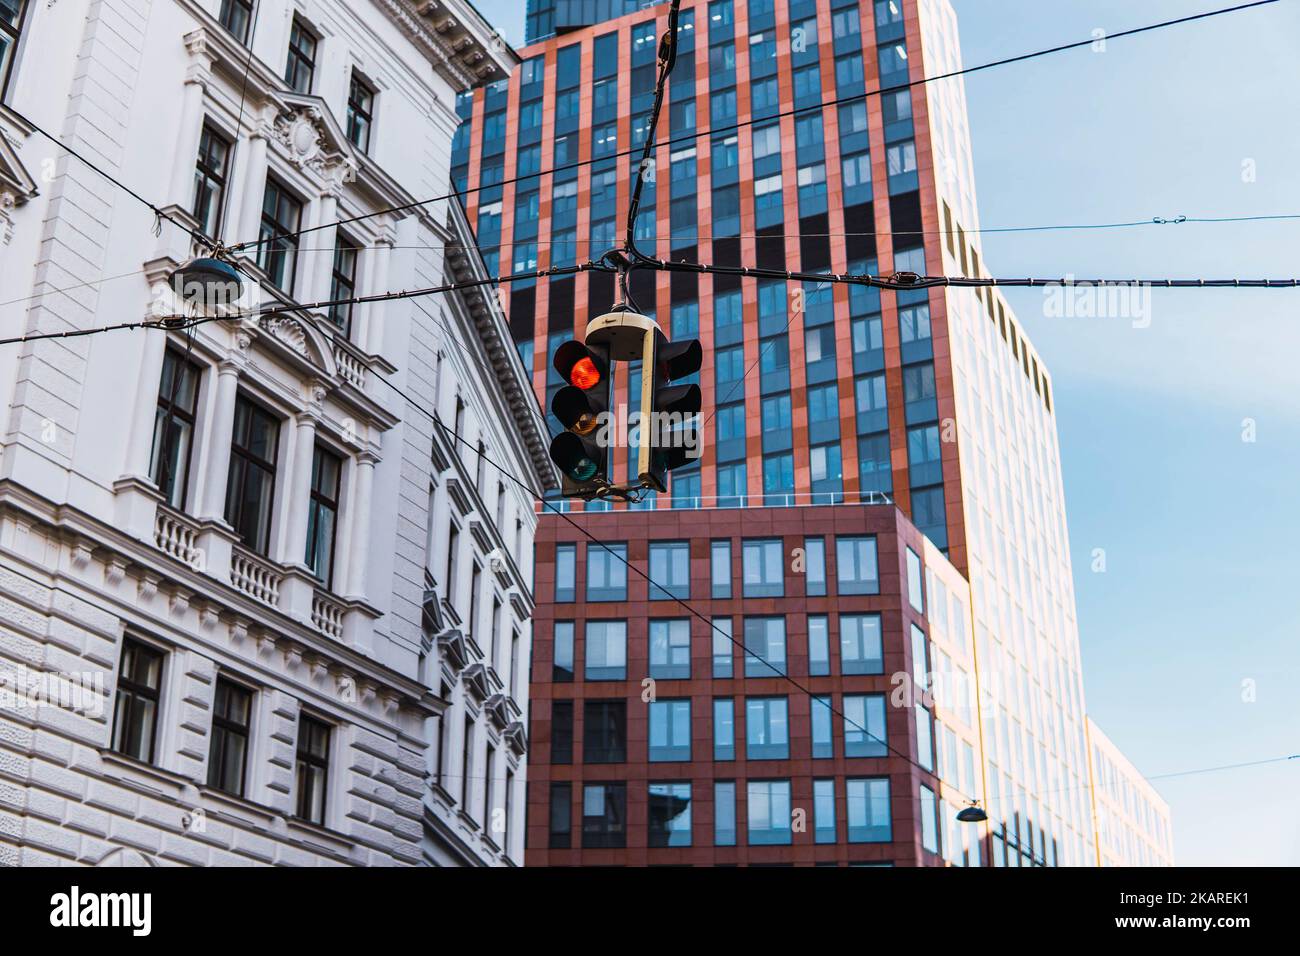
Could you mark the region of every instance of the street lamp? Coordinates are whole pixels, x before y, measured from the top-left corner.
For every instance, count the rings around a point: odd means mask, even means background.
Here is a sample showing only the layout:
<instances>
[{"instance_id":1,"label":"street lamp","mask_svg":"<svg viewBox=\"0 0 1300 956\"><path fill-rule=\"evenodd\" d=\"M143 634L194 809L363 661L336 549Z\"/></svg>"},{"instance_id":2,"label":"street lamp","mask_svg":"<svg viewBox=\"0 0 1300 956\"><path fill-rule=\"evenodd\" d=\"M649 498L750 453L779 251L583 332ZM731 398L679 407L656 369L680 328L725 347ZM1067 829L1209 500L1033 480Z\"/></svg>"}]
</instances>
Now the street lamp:
<instances>
[{"instance_id":1,"label":"street lamp","mask_svg":"<svg viewBox=\"0 0 1300 956\"><path fill-rule=\"evenodd\" d=\"M170 279L170 285L182 302L206 313L211 313L223 306L232 306L239 301L243 293L243 281L239 272L230 264L220 259L209 257L197 257L185 263L173 272Z\"/></svg>"}]
</instances>

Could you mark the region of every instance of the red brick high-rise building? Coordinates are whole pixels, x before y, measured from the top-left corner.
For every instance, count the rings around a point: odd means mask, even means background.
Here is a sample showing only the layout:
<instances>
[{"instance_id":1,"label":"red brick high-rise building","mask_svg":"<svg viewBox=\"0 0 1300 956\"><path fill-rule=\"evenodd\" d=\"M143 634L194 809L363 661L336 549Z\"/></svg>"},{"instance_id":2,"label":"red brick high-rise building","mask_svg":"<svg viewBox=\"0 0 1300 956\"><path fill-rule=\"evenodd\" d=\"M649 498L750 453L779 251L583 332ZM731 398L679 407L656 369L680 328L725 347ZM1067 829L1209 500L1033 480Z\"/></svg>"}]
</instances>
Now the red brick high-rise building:
<instances>
[{"instance_id":1,"label":"red brick high-rise building","mask_svg":"<svg viewBox=\"0 0 1300 956\"><path fill-rule=\"evenodd\" d=\"M647 594L647 585L560 516L543 515L537 545L528 863L978 863L997 865L1086 865L1096 861L1077 628L1050 376L1000 294L986 288L884 292L840 284L791 284L720 275L635 273L633 297L672 337L702 340L703 457L673 474L670 493L634 506L568 504L574 522L662 584L681 589L691 608ZM660 258L837 273L983 275L963 81L918 82L961 68L955 13L945 0L698 0L682 3L678 51L636 229L638 247ZM531 0L522 67L510 78L462 98L452 167L491 273L584 262L620 245L655 88L657 39L667 27L668 6ZM614 302L610 275L587 273L511 284L505 294L514 338L543 403L561 386L550 358ZM726 627L741 646L726 669L714 657L716 632L704 620ZM618 366L615 394L636 410L640 369ZM956 824L955 813L972 799L988 808L989 824ZM799 568L820 545L821 594ZM894 686L929 682L934 694L891 697ZM632 460L616 448L612 477L631 477Z\"/></svg>"}]
</instances>

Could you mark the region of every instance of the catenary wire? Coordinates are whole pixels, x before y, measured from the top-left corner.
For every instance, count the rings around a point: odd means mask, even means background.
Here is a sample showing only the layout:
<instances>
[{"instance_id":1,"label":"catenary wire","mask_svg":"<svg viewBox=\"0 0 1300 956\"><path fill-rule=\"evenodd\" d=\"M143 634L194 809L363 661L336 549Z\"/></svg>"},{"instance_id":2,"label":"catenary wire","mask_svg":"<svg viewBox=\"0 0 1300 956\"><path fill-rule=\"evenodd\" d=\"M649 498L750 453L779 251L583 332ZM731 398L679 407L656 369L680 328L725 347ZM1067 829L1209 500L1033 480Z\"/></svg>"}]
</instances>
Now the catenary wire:
<instances>
[{"instance_id":1,"label":"catenary wire","mask_svg":"<svg viewBox=\"0 0 1300 956\"><path fill-rule=\"evenodd\" d=\"M1177 289L1237 288L1242 289L1300 289L1300 278L1274 279L1187 279L1083 278L1079 277L1008 279L937 276L924 277L902 272L888 277L866 275L796 272L748 267L728 267L696 263L678 263L648 259L647 264L633 267L704 274L725 274L753 278L770 278L793 282L847 284L897 292L942 287L964 288L1051 287L1071 288L1106 287ZM246 319L329 308L333 306L385 302L416 298L449 291L588 272L614 272L600 261L591 260L574 265L534 270L433 287L338 298L307 303L284 303L265 308L201 317L174 315L88 328L29 334L0 338L0 346L52 339L72 338L121 330L160 328L177 329L216 321Z\"/></svg>"},{"instance_id":2,"label":"catenary wire","mask_svg":"<svg viewBox=\"0 0 1300 956\"><path fill-rule=\"evenodd\" d=\"M260 9L260 0L254 0L250 14L249 35L247 40L248 54L242 75L240 97L236 129L241 129L243 123L249 78L254 54L254 42L258 21L258 13Z\"/></svg>"},{"instance_id":3,"label":"catenary wire","mask_svg":"<svg viewBox=\"0 0 1300 956\"><path fill-rule=\"evenodd\" d=\"M130 272L101 277L96 279L58 288L48 289L34 294L0 302L1 307L32 301L48 295L57 295L66 294L81 289L95 287L105 283L121 279L145 274L146 270L138 269Z\"/></svg>"},{"instance_id":4,"label":"catenary wire","mask_svg":"<svg viewBox=\"0 0 1300 956\"><path fill-rule=\"evenodd\" d=\"M1170 218L1156 217L1144 220L1089 224L1053 224L972 229L902 230L889 230L887 236L934 236L939 237L981 234L1037 233L1046 232L1104 230L1184 224L1188 223L1211 224L1300 220L1300 214L1205 218L1180 216ZM641 236L642 241L664 242L672 240L689 239L699 242L719 242L731 240L744 240L810 238L869 238L883 235L875 231L845 231L841 232L797 232L739 233L719 235L686 234ZM579 239L558 239L552 237L525 240L525 243L547 244L572 243L579 244L590 241Z\"/></svg>"},{"instance_id":5,"label":"catenary wire","mask_svg":"<svg viewBox=\"0 0 1300 956\"><path fill-rule=\"evenodd\" d=\"M1164 780L1253 767L1300 759L1300 754L1292 754L1274 758L1224 765L1168 773L1147 777L1147 781Z\"/></svg>"},{"instance_id":6,"label":"catenary wire","mask_svg":"<svg viewBox=\"0 0 1300 956\"><path fill-rule=\"evenodd\" d=\"M211 240L147 199L138 192L120 181L74 148L66 144L18 110L9 107L16 117L54 145L63 150L103 178L151 210L159 222L164 220L176 226L196 241L206 246L211 244Z\"/></svg>"},{"instance_id":7,"label":"catenary wire","mask_svg":"<svg viewBox=\"0 0 1300 956\"><path fill-rule=\"evenodd\" d=\"M606 271L599 263L587 262L571 266L491 277L412 290L342 298L302 304L283 304L261 309L198 317L179 315L165 316L89 328L28 334L0 339L0 346L52 339L74 338L115 331L146 329L166 329L177 331L220 321L235 321L295 312L325 309L337 305L348 305L394 301L517 281L522 281L560 274L574 274L585 271Z\"/></svg>"},{"instance_id":8,"label":"catenary wire","mask_svg":"<svg viewBox=\"0 0 1300 956\"><path fill-rule=\"evenodd\" d=\"M1211 224L1300 220L1300 214L1254 215L1232 217L1155 217L1143 220L1088 224L1053 224L958 230L889 230L888 236L937 236L985 234L1028 233L1067 231L1102 230L1182 224L1186 223ZM642 241L665 242L674 239L688 239L704 242L740 240L807 238L870 238L882 235L876 231L847 232L742 233L723 235L686 234L642 236ZM330 252L340 249L351 251L364 251L376 248L377 244L339 244L327 247L299 247L298 252ZM552 237L540 237L512 245L516 247L527 244L546 245L571 244L576 245L593 245L590 239L559 239ZM385 244L386 249L436 249L429 244Z\"/></svg>"}]
</instances>

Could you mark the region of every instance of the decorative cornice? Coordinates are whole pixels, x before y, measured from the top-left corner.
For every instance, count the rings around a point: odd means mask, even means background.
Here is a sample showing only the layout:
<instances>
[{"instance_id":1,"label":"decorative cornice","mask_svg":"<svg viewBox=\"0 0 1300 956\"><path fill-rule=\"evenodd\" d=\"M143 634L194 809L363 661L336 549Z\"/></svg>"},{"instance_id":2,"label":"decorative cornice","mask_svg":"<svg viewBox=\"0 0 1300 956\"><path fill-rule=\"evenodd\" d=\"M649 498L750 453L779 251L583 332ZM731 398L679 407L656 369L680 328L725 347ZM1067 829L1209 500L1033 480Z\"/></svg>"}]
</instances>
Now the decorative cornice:
<instances>
[{"instance_id":1,"label":"decorative cornice","mask_svg":"<svg viewBox=\"0 0 1300 956\"><path fill-rule=\"evenodd\" d=\"M436 70L457 90L468 89L506 77L519 61L511 49L468 4L453 0L376 0L388 15L427 56Z\"/></svg>"},{"instance_id":2,"label":"decorative cornice","mask_svg":"<svg viewBox=\"0 0 1300 956\"><path fill-rule=\"evenodd\" d=\"M495 296L484 291L485 287L473 287L458 292L472 319L512 415L524 441L537 479L544 489L559 487L555 471L549 456L549 435L531 381L510 335L507 321ZM489 277L462 207L458 201L448 201L448 224L451 236L446 245L446 264L456 282L481 281Z\"/></svg>"}]
</instances>

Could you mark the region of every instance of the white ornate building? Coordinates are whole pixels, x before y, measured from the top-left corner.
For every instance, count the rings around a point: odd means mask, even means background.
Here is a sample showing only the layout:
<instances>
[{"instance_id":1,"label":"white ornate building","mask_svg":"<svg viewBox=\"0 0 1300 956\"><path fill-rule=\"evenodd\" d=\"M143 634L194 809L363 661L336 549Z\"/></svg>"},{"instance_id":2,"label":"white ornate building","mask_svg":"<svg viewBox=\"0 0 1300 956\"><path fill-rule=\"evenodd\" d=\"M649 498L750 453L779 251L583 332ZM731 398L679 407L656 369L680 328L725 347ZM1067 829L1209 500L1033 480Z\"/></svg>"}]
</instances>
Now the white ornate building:
<instances>
[{"instance_id":1,"label":"white ornate building","mask_svg":"<svg viewBox=\"0 0 1300 956\"><path fill-rule=\"evenodd\" d=\"M128 331L0 345L0 391L9 410L0 427L0 864L516 864L522 862L533 499L488 460L537 488L551 483L543 424L494 297L471 292L279 313L274 320L209 322L188 332ZM458 203L419 201L446 194L456 91L504 74L515 57L464 0L6 0L0 11L0 339L150 319L171 271L197 251L191 237L32 129L38 126L191 229L241 248L239 263L265 304L310 304L484 276ZM429 419L434 410L459 441Z\"/></svg>"}]
</instances>

